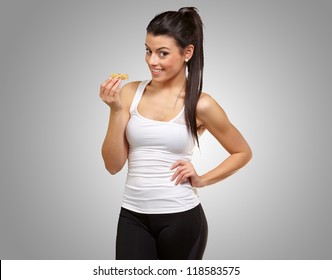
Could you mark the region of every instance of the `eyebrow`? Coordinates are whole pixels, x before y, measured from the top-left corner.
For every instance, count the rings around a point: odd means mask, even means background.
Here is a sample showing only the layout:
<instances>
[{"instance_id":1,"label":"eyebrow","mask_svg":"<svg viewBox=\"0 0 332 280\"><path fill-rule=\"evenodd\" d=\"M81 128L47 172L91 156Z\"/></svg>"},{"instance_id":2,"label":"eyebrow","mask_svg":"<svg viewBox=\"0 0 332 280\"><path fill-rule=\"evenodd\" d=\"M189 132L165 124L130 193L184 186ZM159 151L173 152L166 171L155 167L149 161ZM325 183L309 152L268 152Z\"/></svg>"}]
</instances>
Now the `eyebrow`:
<instances>
[{"instance_id":1,"label":"eyebrow","mask_svg":"<svg viewBox=\"0 0 332 280\"><path fill-rule=\"evenodd\" d=\"M167 47L164 46L159 48L156 50L160 50L164 49L171 50ZM146 43L145 45L146 47L150 49L150 48Z\"/></svg>"}]
</instances>

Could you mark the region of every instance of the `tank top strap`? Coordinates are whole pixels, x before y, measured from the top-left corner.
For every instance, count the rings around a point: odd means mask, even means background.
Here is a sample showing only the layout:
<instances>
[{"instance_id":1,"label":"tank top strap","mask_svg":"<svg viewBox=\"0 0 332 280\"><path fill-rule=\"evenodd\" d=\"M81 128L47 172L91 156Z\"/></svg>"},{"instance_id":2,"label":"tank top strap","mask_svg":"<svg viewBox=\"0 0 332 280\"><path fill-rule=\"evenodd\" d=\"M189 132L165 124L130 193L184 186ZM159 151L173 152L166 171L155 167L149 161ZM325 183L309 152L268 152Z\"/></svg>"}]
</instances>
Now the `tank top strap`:
<instances>
[{"instance_id":1,"label":"tank top strap","mask_svg":"<svg viewBox=\"0 0 332 280\"><path fill-rule=\"evenodd\" d=\"M143 80L139 85L136 91L134 98L130 107L130 114L134 113L142 96L145 89L145 88L150 81L151 80Z\"/></svg>"}]
</instances>

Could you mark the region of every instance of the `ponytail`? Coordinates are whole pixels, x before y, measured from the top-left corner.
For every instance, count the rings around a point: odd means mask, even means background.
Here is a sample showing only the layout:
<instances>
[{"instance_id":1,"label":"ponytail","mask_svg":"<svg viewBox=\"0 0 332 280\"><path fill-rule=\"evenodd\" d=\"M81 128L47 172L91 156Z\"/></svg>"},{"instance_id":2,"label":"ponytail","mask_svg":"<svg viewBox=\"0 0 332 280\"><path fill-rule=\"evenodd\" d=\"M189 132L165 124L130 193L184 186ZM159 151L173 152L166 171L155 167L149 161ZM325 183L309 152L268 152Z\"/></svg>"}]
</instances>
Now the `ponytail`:
<instances>
[{"instance_id":1,"label":"ponytail","mask_svg":"<svg viewBox=\"0 0 332 280\"><path fill-rule=\"evenodd\" d=\"M196 109L198 101L200 97L203 85L204 52L203 51L203 24L196 8L194 7L182 7L178 12L172 11L165 12L158 15L151 21L147 27L147 32L155 36L162 35L166 35L174 38L179 47L183 49L190 45L194 45L194 51L193 55L187 64L188 75L186 83L185 106L185 114L186 126L199 146L196 118Z\"/></svg>"}]
</instances>

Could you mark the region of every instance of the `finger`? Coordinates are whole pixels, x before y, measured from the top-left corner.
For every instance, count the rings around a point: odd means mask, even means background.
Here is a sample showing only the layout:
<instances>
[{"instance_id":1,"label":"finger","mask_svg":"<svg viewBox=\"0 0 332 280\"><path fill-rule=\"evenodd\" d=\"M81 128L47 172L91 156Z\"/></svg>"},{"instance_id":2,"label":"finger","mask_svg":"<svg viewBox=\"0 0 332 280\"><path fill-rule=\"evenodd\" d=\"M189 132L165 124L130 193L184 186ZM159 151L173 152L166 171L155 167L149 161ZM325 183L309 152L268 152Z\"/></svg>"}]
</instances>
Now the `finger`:
<instances>
[{"instance_id":1,"label":"finger","mask_svg":"<svg viewBox=\"0 0 332 280\"><path fill-rule=\"evenodd\" d=\"M111 80L110 76L109 78L104 81L101 85L101 87L105 87Z\"/></svg>"},{"instance_id":2,"label":"finger","mask_svg":"<svg viewBox=\"0 0 332 280\"><path fill-rule=\"evenodd\" d=\"M182 177L183 177L185 173L186 174L190 173L191 171L188 167L184 166L183 167L179 167L173 175L173 181L176 178L177 179L176 182L180 182Z\"/></svg>"},{"instance_id":3,"label":"finger","mask_svg":"<svg viewBox=\"0 0 332 280\"><path fill-rule=\"evenodd\" d=\"M121 80L119 79L117 79L116 83L114 85L115 89L114 90L114 94L116 94L120 92L121 86Z\"/></svg>"},{"instance_id":4,"label":"finger","mask_svg":"<svg viewBox=\"0 0 332 280\"><path fill-rule=\"evenodd\" d=\"M174 162L170 168L170 170L174 169L179 166L184 165L188 162L186 162L181 160L177 160L175 163Z\"/></svg>"},{"instance_id":5,"label":"finger","mask_svg":"<svg viewBox=\"0 0 332 280\"><path fill-rule=\"evenodd\" d=\"M109 79L108 79L103 83L100 85L100 94L99 94L100 96L103 100L108 97L109 93L108 86L109 88L109 84L111 81L110 77Z\"/></svg>"},{"instance_id":6,"label":"finger","mask_svg":"<svg viewBox=\"0 0 332 280\"><path fill-rule=\"evenodd\" d=\"M184 171L186 167L184 166L181 167L181 166L177 168L172 177L171 180L172 181L182 172Z\"/></svg>"},{"instance_id":7,"label":"finger","mask_svg":"<svg viewBox=\"0 0 332 280\"><path fill-rule=\"evenodd\" d=\"M172 170L179 166L181 164L179 163L181 162L177 161L171 165L170 170Z\"/></svg>"},{"instance_id":8,"label":"finger","mask_svg":"<svg viewBox=\"0 0 332 280\"><path fill-rule=\"evenodd\" d=\"M109 89L109 91L113 91L113 92L118 88L121 81L122 80L116 79L112 79L112 81L105 87Z\"/></svg>"},{"instance_id":9,"label":"finger","mask_svg":"<svg viewBox=\"0 0 332 280\"><path fill-rule=\"evenodd\" d=\"M171 181L173 181L178 175L179 173L178 169L172 176L170 180Z\"/></svg>"},{"instance_id":10,"label":"finger","mask_svg":"<svg viewBox=\"0 0 332 280\"><path fill-rule=\"evenodd\" d=\"M105 90L106 86L112 81L112 79L110 76L108 79L103 82L100 86L100 90L101 92Z\"/></svg>"},{"instance_id":11,"label":"finger","mask_svg":"<svg viewBox=\"0 0 332 280\"><path fill-rule=\"evenodd\" d=\"M118 79L114 79L110 78L108 82L106 81L104 86L101 90L101 95L107 98L110 96L114 96L114 94L115 94L120 82Z\"/></svg>"},{"instance_id":12,"label":"finger","mask_svg":"<svg viewBox=\"0 0 332 280\"><path fill-rule=\"evenodd\" d=\"M177 179L175 185L182 184L187 181L187 180L190 176L190 172L184 172L180 174Z\"/></svg>"},{"instance_id":13,"label":"finger","mask_svg":"<svg viewBox=\"0 0 332 280\"><path fill-rule=\"evenodd\" d=\"M109 90L113 88L114 86L119 80L117 79L110 78L108 82L106 80L106 83L105 88Z\"/></svg>"}]
</instances>

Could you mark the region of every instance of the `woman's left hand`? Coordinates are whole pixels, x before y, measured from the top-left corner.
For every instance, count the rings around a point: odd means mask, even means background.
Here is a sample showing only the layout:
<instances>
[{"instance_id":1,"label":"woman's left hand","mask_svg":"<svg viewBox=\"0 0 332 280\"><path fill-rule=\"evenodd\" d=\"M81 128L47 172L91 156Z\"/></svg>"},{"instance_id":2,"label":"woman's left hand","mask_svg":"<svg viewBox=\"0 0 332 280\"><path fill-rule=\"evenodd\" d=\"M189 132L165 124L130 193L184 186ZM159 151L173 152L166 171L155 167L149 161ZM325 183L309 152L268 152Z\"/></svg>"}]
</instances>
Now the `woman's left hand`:
<instances>
[{"instance_id":1,"label":"woman's left hand","mask_svg":"<svg viewBox=\"0 0 332 280\"><path fill-rule=\"evenodd\" d=\"M178 160L172 165L170 169L173 170L177 168L171 179L173 182L176 178L175 185L186 183L187 179L193 187L203 187L201 180L201 178L196 172L191 162L184 161L182 160Z\"/></svg>"}]
</instances>

